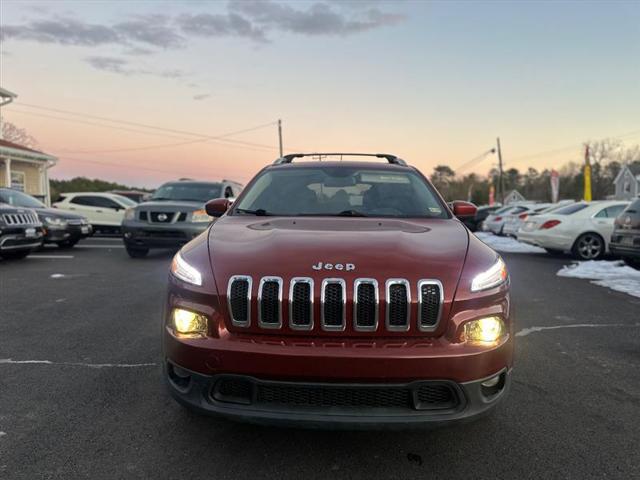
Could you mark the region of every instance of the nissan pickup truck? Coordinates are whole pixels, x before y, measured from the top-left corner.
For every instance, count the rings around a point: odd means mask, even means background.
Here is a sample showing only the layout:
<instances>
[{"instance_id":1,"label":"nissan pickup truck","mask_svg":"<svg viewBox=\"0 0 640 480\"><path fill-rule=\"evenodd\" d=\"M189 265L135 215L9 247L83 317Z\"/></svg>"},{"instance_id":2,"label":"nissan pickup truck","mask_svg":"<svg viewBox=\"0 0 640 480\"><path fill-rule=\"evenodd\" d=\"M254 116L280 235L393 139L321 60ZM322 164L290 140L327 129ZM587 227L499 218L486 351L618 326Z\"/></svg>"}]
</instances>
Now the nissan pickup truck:
<instances>
[{"instance_id":1,"label":"nissan pickup truck","mask_svg":"<svg viewBox=\"0 0 640 480\"><path fill-rule=\"evenodd\" d=\"M474 215L475 205L458 201L448 205L425 176L392 154L294 154L285 156L260 171L233 204L223 197L206 203L207 214L218 219L177 253L171 264L163 317L163 364L168 391L182 405L195 411L251 422L324 428L374 428L442 425L476 419L492 411L509 390L513 361L514 327L508 270L501 257L471 233L458 218Z\"/></svg>"}]
</instances>

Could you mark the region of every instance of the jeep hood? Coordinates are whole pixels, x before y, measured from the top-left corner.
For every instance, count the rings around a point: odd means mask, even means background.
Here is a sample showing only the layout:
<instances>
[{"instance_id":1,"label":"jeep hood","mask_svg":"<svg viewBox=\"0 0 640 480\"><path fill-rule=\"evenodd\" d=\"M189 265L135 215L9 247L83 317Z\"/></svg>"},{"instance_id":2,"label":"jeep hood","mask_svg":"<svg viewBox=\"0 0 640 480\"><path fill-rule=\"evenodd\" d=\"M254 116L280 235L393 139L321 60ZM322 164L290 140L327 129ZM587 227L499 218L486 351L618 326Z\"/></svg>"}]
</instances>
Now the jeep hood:
<instances>
[{"instance_id":1,"label":"jeep hood","mask_svg":"<svg viewBox=\"0 0 640 480\"><path fill-rule=\"evenodd\" d=\"M212 268L219 293L225 296L229 279L232 275L250 275L254 280L254 290L262 276L278 276L284 279L284 296L287 297L289 281L294 277L312 277L318 286L323 278L342 277L350 286L356 278L375 278L382 287L388 278L402 278L411 281L412 298L416 295L417 281L423 279L438 279L443 283L446 308L451 304L464 263L468 245L468 233L461 223L455 220L438 219L418 220L353 218L304 218L223 216L210 228L209 249ZM311 266L319 264L354 264L354 270L316 270ZM347 291L347 300L351 300L351 286Z\"/></svg>"}]
</instances>

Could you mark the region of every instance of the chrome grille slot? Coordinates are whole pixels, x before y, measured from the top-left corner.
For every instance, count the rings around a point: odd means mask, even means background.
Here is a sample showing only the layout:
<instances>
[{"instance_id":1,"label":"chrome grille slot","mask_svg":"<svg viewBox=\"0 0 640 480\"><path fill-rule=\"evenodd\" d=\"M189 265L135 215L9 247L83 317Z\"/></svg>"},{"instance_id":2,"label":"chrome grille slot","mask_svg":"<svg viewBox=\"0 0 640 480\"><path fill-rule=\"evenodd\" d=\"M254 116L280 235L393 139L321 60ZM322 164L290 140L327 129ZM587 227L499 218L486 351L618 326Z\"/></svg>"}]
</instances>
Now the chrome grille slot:
<instances>
[{"instance_id":1,"label":"chrome grille slot","mask_svg":"<svg viewBox=\"0 0 640 480\"><path fill-rule=\"evenodd\" d=\"M418 303L418 326L421 331L432 331L436 329L440 319L443 300L443 288L441 282L437 280L422 280L418 282L418 290L419 294Z\"/></svg>"},{"instance_id":2,"label":"chrome grille slot","mask_svg":"<svg viewBox=\"0 0 640 480\"><path fill-rule=\"evenodd\" d=\"M296 277L291 280L289 294L289 325L292 329L301 330L309 330L313 328L313 309L314 287L313 279L306 277Z\"/></svg>"},{"instance_id":3,"label":"chrome grille slot","mask_svg":"<svg viewBox=\"0 0 640 480\"><path fill-rule=\"evenodd\" d=\"M281 306L282 300L282 278L278 277L263 277L260 282L258 294L258 319L259 325L263 328L281 328L282 324Z\"/></svg>"},{"instance_id":4,"label":"chrome grille slot","mask_svg":"<svg viewBox=\"0 0 640 480\"><path fill-rule=\"evenodd\" d=\"M3 218L5 223L12 226L19 225L29 225L38 224L39 221L36 215L31 213L15 213L13 214L3 214Z\"/></svg>"},{"instance_id":5,"label":"chrome grille slot","mask_svg":"<svg viewBox=\"0 0 640 480\"><path fill-rule=\"evenodd\" d=\"M386 283L386 326L389 331L405 331L409 329L410 317L410 307L411 303L410 288L409 281L402 279L389 279Z\"/></svg>"},{"instance_id":6,"label":"chrome grille slot","mask_svg":"<svg viewBox=\"0 0 640 480\"><path fill-rule=\"evenodd\" d=\"M378 326L379 304L378 282L374 279L357 279L354 283L354 329L360 331L376 331Z\"/></svg>"},{"instance_id":7,"label":"chrome grille slot","mask_svg":"<svg viewBox=\"0 0 640 480\"><path fill-rule=\"evenodd\" d=\"M323 279L321 291L321 321L323 330L330 331L344 331L346 324L345 320L346 312L346 285L344 279L333 278Z\"/></svg>"},{"instance_id":8,"label":"chrome grille slot","mask_svg":"<svg viewBox=\"0 0 640 480\"><path fill-rule=\"evenodd\" d=\"M252 280L250 276L237 275L230 278L228 286L227 298L229 311L233 325L237 326L246 327L250 325L251 321L251 302Z\"/></svg>"}]
</instances>

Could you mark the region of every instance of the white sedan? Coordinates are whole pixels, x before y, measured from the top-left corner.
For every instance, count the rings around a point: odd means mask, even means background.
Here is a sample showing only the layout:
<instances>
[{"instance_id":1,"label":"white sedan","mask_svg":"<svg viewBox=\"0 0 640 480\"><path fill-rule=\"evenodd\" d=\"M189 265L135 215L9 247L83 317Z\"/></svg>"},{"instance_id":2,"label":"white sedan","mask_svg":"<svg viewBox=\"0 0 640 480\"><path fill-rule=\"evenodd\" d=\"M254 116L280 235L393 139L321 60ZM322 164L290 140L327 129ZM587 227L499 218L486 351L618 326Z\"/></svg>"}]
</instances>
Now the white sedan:
<instances>
[{"instance_id":1,"label":"white sedan","mask_svg":"<svg viewBox=\"0 0 640 480\"><path fill-rule=\"evenodd\" d=\"M629 202L621 201L595 201L593 202L579 202L555 210L551 213L532 217L527 220L517 233L518 240L526 243L544 248L551 253L571 252L575 257L584 260L594 260L600 258L609 252L609 243L613 231L615 217L625 209Z\"/></svg>"},{"instance_id":2,"label":"white sedan","mask_svg":"<svg viewBox=\"0 0 640 480\"><path fill-rule=\"evenodd\" d=\"M69 211L79 214L87 218L92 225L97 229L104 230L118 230L122 222L125 209L138 205L134 201L128 198L117 194L101 192L81 192L79 193L62 193L59 201L53 204L53 208Z\"/></svg>"}]
</instances>

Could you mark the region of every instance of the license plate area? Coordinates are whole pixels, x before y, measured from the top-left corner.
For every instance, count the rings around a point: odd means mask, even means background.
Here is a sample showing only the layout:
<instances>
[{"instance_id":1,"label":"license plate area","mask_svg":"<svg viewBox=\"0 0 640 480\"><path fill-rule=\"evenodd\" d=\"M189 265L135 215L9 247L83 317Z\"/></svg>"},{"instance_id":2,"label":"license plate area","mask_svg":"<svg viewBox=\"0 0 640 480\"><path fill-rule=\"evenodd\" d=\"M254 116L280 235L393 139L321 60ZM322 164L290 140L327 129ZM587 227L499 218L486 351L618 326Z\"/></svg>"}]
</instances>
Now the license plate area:
<instances>
[{"instance_id":1,"label":"license plate area","mask_svg":"<svg viewBox=\"0 0 640 480\"><path fill-rule=\"evenodd\" d=\"M35 238L37 237L36 230L35 228L29 228L25 229L25 237L28 238Z\"/></svg>"}]
</instances>

